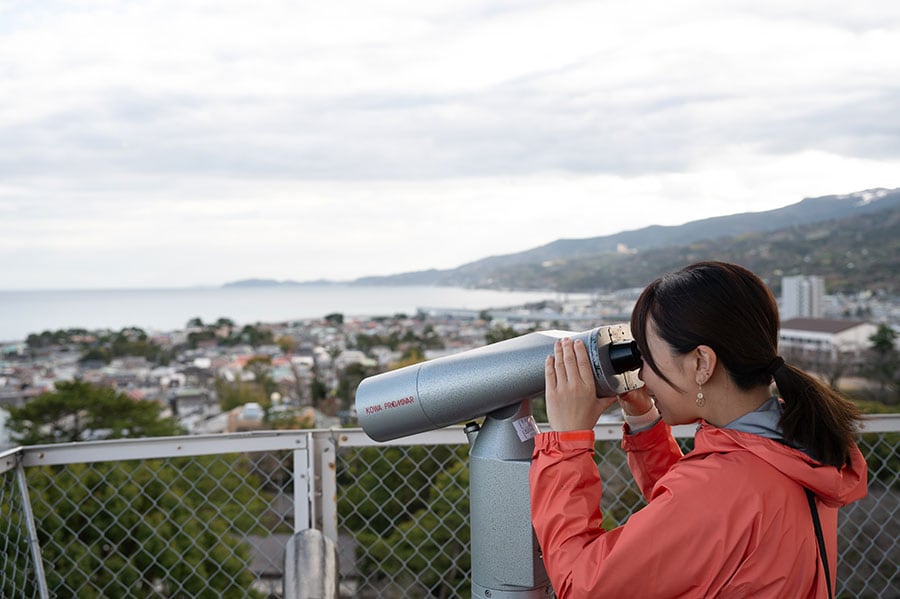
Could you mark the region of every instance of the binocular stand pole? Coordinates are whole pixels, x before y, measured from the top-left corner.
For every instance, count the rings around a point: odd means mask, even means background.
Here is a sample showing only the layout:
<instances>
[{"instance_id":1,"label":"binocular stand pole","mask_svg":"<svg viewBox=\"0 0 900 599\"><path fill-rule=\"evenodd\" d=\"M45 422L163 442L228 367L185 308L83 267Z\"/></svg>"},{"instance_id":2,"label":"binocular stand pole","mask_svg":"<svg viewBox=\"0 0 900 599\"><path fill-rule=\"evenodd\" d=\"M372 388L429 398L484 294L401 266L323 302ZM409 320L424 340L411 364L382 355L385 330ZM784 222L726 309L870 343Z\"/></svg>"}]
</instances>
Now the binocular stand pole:
<instances>
[{"instance_id":1,"label":"binocular stand pole","mask_svg":"<svg viewBox=\"0 0 900 599\"><path fill-rule=\"evenodd\" d=\"M540 555L540 551L531 523L529 485L529 472L537 427L533 420L530 399L488 414L480 429L473 423L466 427L470 445L470 510L472 599L546 599L554 595Z\"/></svg>"}]
</instances>

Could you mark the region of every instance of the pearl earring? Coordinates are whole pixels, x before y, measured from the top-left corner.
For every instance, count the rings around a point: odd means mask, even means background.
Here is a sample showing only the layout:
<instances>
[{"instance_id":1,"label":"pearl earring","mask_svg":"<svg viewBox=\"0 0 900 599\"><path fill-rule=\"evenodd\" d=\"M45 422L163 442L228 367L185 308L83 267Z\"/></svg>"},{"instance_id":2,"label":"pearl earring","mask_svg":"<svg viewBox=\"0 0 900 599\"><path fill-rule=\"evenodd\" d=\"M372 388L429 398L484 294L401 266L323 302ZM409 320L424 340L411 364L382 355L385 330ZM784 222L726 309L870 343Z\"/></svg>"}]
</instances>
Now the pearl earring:
<instances>
[{"instance_id":1,"label":"pearl earring","mask_svg":"<svg viewBox=\"0 0 900 599\"><path fill-rule=\"evenodd\" d=\"M705 404L705 399L704 395L702 391L702 384L698 382L698 391L696 395L696 405L699 407L703 407Z\"/></svg>"}]
</instances>

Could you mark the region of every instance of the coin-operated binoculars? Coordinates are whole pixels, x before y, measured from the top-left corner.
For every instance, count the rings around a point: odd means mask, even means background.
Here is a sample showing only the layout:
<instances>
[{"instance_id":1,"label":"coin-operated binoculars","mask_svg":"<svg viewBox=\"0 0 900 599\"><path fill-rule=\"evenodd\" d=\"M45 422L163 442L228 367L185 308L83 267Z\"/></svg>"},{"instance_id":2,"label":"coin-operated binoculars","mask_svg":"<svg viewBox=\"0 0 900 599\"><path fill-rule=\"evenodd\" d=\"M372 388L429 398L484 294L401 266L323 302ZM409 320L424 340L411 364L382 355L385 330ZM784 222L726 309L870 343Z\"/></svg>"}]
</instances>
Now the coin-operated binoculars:
<instances>
[{"instance_id":1,"label":"coin-operated binoculars","mask_svg":"<svg viewBox=\"0 0 900 599\"><path fill-rule=\"evenodd\" d=\"M359 423L372 440L385 441L464 422L470 447L470 503L472 598L508 599L545 599L552 590L531 525L528 475L537 427L533 419L530 400L545 392L544 365L558 338L582 339L589 351L598 397L610 397L642 386L636 372L642 361L627 324L616 324L581 332L553 331L534 332L508 340L369 377L359 385L355 399ZM485 416L480 426L472 420Z\"/></svg>"}]
</instances>

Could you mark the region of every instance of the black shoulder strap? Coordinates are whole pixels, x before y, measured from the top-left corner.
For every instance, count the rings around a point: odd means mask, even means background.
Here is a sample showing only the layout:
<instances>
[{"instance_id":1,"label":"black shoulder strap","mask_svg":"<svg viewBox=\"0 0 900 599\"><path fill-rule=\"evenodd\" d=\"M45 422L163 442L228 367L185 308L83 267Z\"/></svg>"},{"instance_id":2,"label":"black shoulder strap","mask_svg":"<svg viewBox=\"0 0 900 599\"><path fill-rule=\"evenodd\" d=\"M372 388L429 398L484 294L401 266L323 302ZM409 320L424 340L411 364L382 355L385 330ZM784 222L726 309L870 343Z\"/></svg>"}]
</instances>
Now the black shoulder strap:
<instances>
[{"instance_id":1,"label":"black shoulder strap","mask_svg":"<svg viewBox=\"0 0 900 599\"><path fill-rule=\"evenodd\" d=\"M808 501L813 520L815 532L824 568L829 599L833 597L830 575L830 571L828 563L826 549L818 511L816 506L814 494L809 489L804 488Z\"/></svg>"}]
</instances>

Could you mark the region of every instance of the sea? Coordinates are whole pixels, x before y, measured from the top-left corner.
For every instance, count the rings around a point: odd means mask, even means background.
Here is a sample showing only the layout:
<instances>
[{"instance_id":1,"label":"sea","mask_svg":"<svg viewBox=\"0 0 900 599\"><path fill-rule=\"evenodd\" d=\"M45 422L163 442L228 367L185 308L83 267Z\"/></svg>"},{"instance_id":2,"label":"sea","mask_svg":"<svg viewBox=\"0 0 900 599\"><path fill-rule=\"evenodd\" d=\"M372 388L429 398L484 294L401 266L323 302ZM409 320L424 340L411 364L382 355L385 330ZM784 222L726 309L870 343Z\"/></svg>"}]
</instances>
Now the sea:
<instances>
[{"instance_id":1,"label":"sea","mask_svg":"<svg viewBox=\"0 0 900 599\"><path fill-rule=\"evenodd\" d=\"M213 322L222 317L231 319L239 325L320 318L332 313L358 318L404 314L413 315L419 310L453 309L476 310L517 306L536 301L563 299L558 292L525 292L428 286L363 286L344 284L240 287L234 286L157 289L144 289L0 291L0 342L23 341L29 334L73 328L118 330L133 326L152 332L183 330L190 319L199 318L204 322Z\"/></svg>"}]
</instances>

